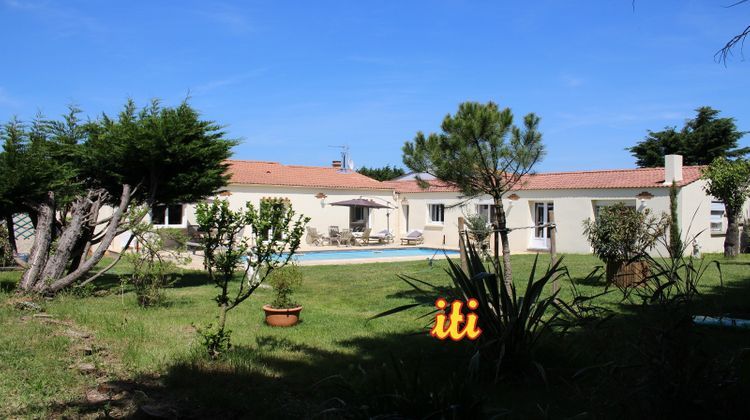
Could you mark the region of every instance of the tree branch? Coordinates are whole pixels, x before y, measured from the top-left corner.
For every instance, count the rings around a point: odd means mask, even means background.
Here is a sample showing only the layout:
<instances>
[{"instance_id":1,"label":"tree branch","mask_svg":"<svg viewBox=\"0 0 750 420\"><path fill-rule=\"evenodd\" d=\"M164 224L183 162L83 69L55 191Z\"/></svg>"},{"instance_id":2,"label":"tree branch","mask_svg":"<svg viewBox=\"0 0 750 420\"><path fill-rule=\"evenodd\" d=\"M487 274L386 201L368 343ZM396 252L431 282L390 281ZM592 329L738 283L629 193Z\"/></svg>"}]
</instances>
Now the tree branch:
<instances>
[{"instance_id":1,"label":"tree branch","mask_svg":"<svg viewBox=\"0 0 750 420\"><path fill-rule=\"evenodd\" d=\"M77 287L81 287L91 282L107 272L111 269L120 261L126 250L127 250L135 236L131 235L119 254L111 263L101 270L89 278L75 286Z\"/></svg>"}]
</instances>

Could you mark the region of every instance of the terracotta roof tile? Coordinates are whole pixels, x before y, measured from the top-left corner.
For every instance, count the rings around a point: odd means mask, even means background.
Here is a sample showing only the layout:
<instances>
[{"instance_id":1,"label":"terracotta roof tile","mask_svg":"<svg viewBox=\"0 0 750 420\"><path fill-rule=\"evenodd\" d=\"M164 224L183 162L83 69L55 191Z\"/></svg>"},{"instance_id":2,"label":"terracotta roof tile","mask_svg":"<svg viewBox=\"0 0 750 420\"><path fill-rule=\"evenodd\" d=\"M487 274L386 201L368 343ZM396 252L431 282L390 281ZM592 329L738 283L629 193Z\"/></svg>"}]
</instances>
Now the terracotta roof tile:
<instances>
[{"instance_id":1,"label":"terracotta roof tile","mask_svg":"<svg viewBox=\"0 0 750 420\"><path fill-rule=\"evenodd\" d=\"M425 182L429 182L429 188L425 189L418 185L417 180L405 180L401 181L385 181L382 183L395 190L397 193L410 193L433 192L459 192L458 188L452 185L439 180L430 180Z\"/></svg>"},{"instance_id":2,"label":"terracotta roof tile","mask_svg":"<svg viewBox=\"0 0 750 420\"><path fill-rule=\"evenodd\" d=\"M381 182L355 172L341 173L338 169L331 167L324 167L289 165L285 165L275 162L238 160L227 160L231 176L230 183L235 184L262 185L269 185L299 187L311 187L337 189L373 189L388 190L393 189Z\"/></svg>"},{"instance_id":3,"label":"terracotta roof tile","mask_svg":"<svg viewBox=\"0 0 750 420\"><path fill-rule=\"evenodd\" d=\"M641 169L607 170L541 173L528 176L513 190L579 189L604 189L627 188L650 188L669 187L664 184L664 168L639 168ZM430 181L429 189L422 189L415 180L407 180L403 181L386 181L385 184L393 188L400 193L441 192L458 192L457 188L449 184L439 181ZM703 166L683 166L683 179L677 186L683 186L694 182L700 178Z\"/></svg>"},{"instance_id":4,"label":"terracotta roof tile","mask_svg":"<svg viewBox=\"0 0 750 420\"><path fill-rule=\"evenodd\" d=\"M648 188L669 187L664 184L665 172L663 168L648 168L617 170L604 170L550 173L541 173L527 176L514 190L569 189L602 189L625 188ZM702 166L683 166L683 180L678 182L678 186L683 186L696 181L701 177Z\"/></svg>"}]
</instances>

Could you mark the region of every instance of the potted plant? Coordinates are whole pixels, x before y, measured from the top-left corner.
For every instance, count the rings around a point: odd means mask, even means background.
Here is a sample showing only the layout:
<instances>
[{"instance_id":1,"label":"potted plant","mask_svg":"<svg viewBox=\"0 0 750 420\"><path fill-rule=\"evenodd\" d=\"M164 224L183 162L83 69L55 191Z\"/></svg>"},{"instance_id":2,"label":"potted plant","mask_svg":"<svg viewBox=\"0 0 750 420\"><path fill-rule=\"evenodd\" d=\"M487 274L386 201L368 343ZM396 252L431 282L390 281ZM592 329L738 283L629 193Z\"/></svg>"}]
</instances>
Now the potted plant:
<instances>
[{"instance_id":1,"label":"potted plant","mask_svg":"<svg viewBox=\"0 0 750 420\"><path fill-rule=\"evenodd\" d=\"M275 297L271 304L263 306L267 324L271 326L279 326L283 327L292 326L298 323L302 306L295 302L292 298L294 292L301 284L302 280L302 276L298 267L292 264L272 272L269 279L270 284L272 285Z\"/></svg>"},{"instance_id":2,"label":"potted plant","mask_svg":"<svg viewBox=\"0 0 750 420\"><path fill-rule=\"evenodd\" d=\"M642 260L646 253L666 231L669 224L669 218L664 214L660 217L650 216L649 209L639 211L622 203L618 203L611 206L603 207L594 221L587 219L584 223L584 233L591 245L594 253L606 264L606 277L608 282L612 282L620 287L626 287L640 283L649 275L648 264Z\"/></svg>"}]
</instances>

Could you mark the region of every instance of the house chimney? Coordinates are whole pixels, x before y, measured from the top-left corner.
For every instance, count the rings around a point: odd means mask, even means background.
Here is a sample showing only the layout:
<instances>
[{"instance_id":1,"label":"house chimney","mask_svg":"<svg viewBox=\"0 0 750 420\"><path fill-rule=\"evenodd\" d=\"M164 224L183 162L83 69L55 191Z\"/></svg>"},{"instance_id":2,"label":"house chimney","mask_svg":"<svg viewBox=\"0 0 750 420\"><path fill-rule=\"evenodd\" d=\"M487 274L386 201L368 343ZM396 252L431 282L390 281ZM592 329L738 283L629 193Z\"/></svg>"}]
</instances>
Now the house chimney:
<instances>
[{"instance_id":1,"label":"house chimney","mask_svg":"<svg viewBox=\"0 0 750 420\"><path fill-rule=\"evenodd\" d=\"M683 163L682 165L683 159L682 155L672 154L674 155L665 155L665 185L671 185L673 181L679 182L683 180L683 169L682 171Z\"/></svg>"},{"instance_id":2,"label":"house chimney","mask_svg":"<svg viewBox=\"0 0 750 420\"><path fill-rule=\"evenodd\" d=\"M342 161L338 160L334 160L333 162L332 160L332 167L336 169L341 169L342 165Z\"/></svg>"}]
</instances>

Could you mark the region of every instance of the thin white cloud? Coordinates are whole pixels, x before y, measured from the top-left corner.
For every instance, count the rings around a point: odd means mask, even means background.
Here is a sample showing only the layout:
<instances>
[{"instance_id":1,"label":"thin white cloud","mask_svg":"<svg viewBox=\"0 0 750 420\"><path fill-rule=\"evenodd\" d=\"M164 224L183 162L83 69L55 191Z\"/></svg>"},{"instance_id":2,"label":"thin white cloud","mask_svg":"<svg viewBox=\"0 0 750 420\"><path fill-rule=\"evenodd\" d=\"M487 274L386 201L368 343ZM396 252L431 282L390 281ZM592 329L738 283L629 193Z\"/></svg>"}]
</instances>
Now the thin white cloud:
<instances>
[{"instance_id":1,"label":"thin white cloud","mask_svg":"<svg viewBox=\"0 0 750 420\"><path fill-rule=\"evenodd\" d=\"M260 76L266 72L268 68L259 68L250 71L220 79L212 80L197 86L191 89L191 92L199 95L209 93L218 89L225 87L239 84L249 79Z\"/></svg>"},{"instance_id":2,"label":"thin white cloud","mask_svg":"<svg viewBox=\"0 0 750 420\"><path fill-rule=\"evenodd\" d=\"M49 25L57 30L59 35L65 36L74 33L82 31L91 32L103 32L106 28L98 20L71 7L52 5L46 1L10 0L3 0L6 7L17 12L31 14L49 23Z\"/></svg>"},{"instance_id":3,"label":"thin white cloud","mask_svg":"<svg viewBox=\"0 0 750 420\"><path fill-rule=\"evenodd\" d=\"M583 85L584 84L584 80L582 78L569 75L563 75L562 78L564 85L570 88L577 88Z\"/></svg>"},{"instance_id":4,"label":"thin white cloud","mask_svg":"<svg viewBox=\"0 0 750 420\"><path fill-rule=\"evenodd\" d=\"M628 111L599 112L592 110L582 110L576 113L566 112L558 113L556 117L560 122L549 132L559 132L582 127L597 126L620 127L638 123L650 124L643 128L660 129L665 126L677 124L691 116L694 107L688 106L683 107L657 106L652 106Z\"/></svg>"},{"instance_id":5,"label":"thin white cloud","mask_svg":"<svg viewBox=\"0 0 750 420\"><path fill-rule=\"evenodd\" d=\"M224 4L211 3L211 9L193 10L195 14L229 32L239 35L250 33L257 29L243 11L235 7Z\"/></svg>"}]
</instances>

